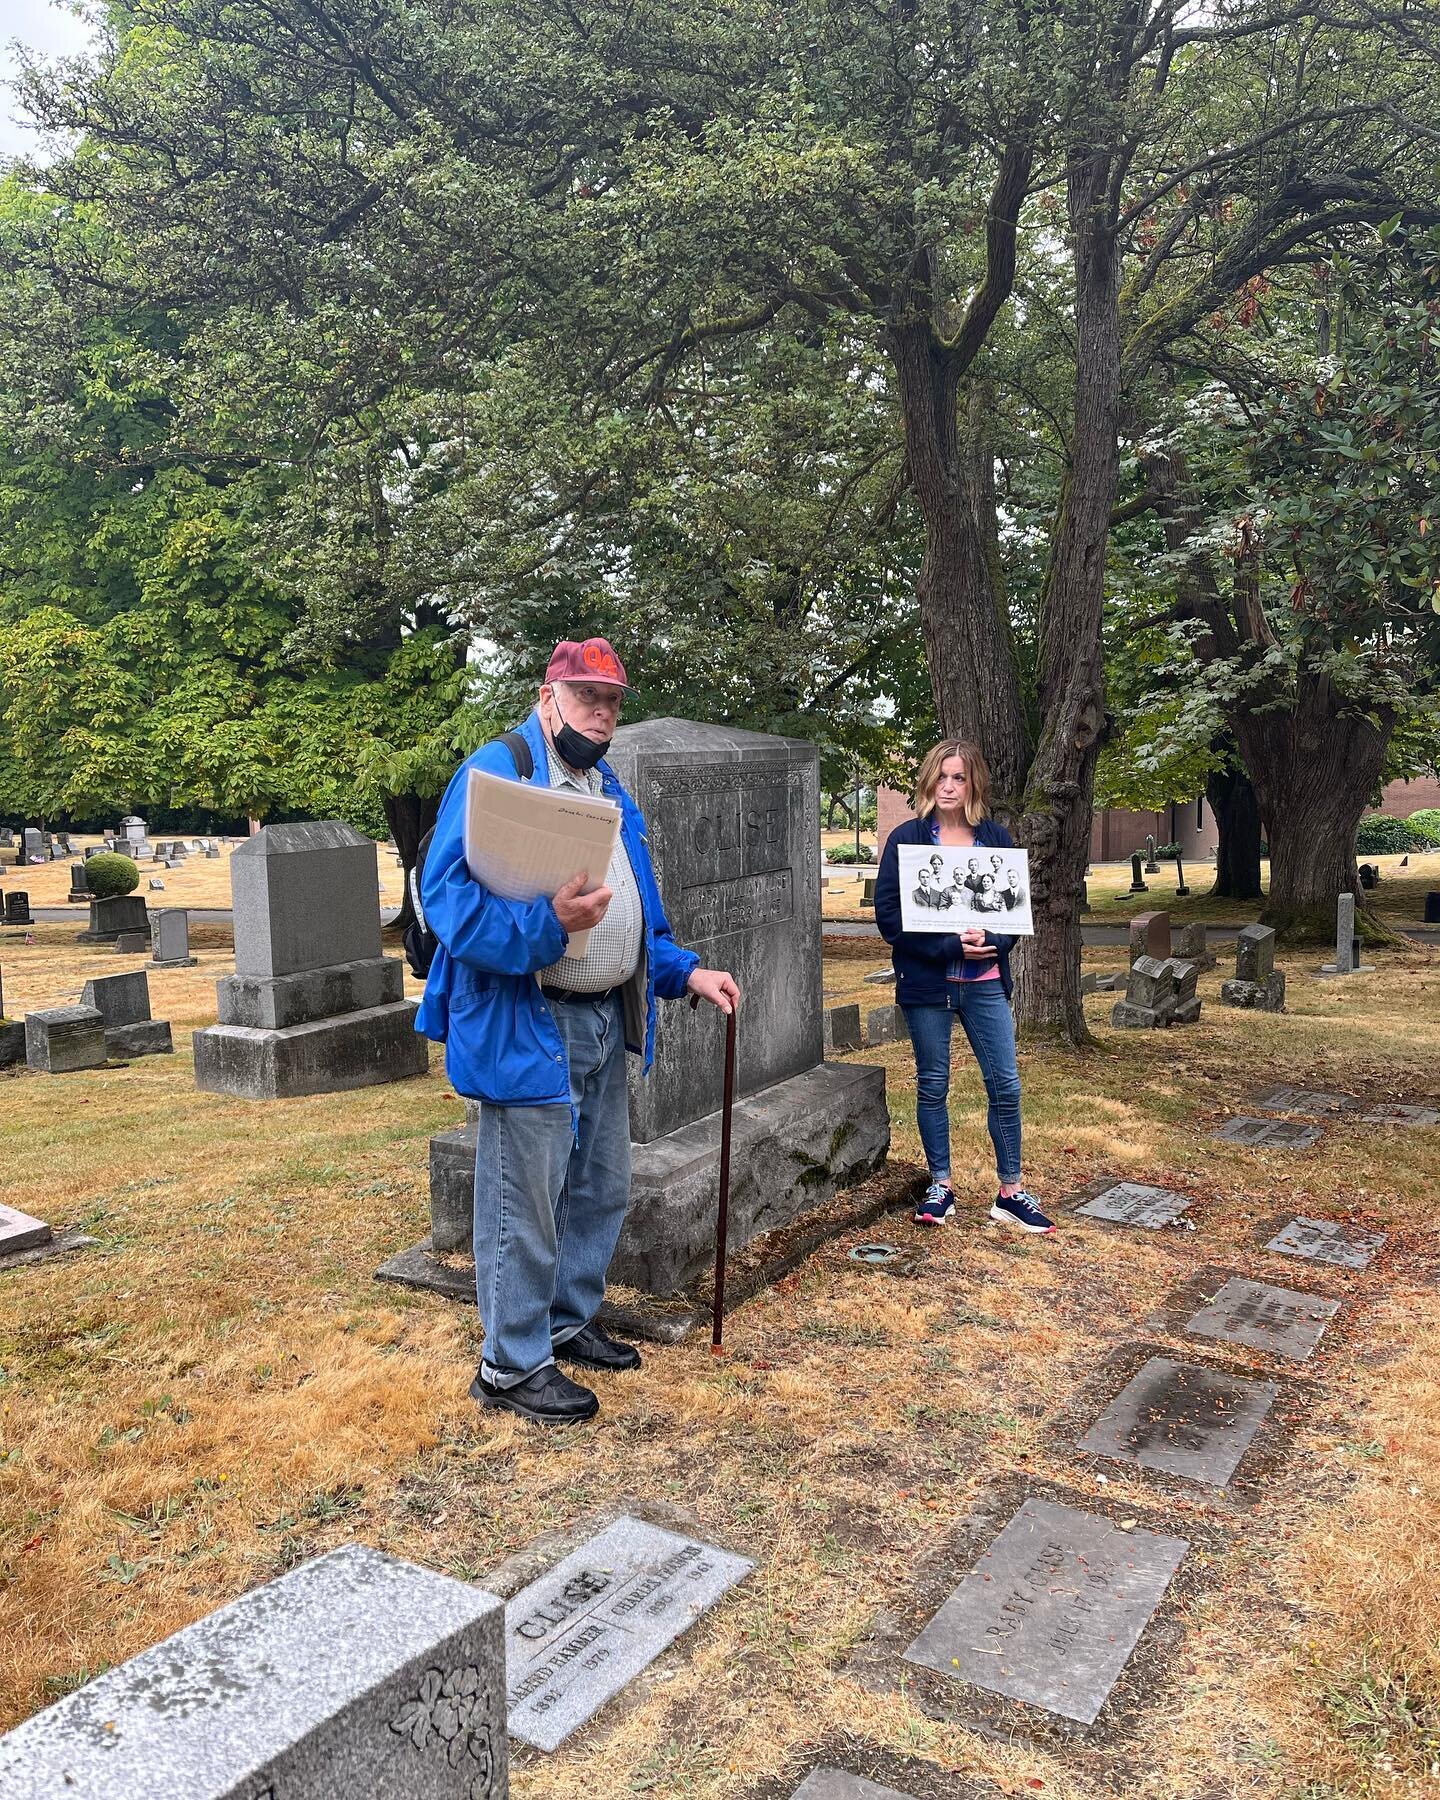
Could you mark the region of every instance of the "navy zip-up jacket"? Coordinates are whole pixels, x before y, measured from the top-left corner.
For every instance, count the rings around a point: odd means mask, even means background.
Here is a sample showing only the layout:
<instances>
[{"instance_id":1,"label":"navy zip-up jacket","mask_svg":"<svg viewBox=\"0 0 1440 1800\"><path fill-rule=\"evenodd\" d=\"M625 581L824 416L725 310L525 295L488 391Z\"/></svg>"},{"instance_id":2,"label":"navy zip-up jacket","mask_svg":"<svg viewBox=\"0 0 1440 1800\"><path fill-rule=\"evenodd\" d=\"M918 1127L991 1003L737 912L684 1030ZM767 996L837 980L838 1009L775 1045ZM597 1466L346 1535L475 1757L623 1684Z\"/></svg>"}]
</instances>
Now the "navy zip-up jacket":
<instances>
[{"instance_id":1,"label":"navy zip-up jacket","mask_svg":"<svg viewBox=\"0 0 1440 1800\"><path fill-rule=\"evenodd\" d=\"M878 871L875 890L875 913L878 930L892 948L892 962L897 975L896 998L899 1005L948 1005L951 1001L946 977L950 965L963 959L963 949L958 934L904 932L902 926L898 849L902 845L930 845L932 840L930 819L905 821L888 836ZM996 947L1000 980L1007 999L1012 995L1013 987L1009 961L1014 935L985 931L985 942ZM975 827L976 847L1014 848L1009 830L988 817Z\"/></svg>"}]
</instances>

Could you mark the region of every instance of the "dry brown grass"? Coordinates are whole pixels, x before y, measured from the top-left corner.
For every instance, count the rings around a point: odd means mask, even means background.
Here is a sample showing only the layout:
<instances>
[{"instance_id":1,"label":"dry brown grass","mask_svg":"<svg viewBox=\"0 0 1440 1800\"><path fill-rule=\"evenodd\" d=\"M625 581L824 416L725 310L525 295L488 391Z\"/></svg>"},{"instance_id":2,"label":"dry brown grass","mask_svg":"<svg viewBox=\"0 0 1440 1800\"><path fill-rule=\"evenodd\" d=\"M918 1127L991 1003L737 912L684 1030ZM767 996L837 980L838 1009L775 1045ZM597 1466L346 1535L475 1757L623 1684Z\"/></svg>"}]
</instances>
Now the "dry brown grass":
<instances>
[{"instance_id":1,"label":"dry brown grass","mask_svg":"<svg viewBox=\"0 0 1440 1800\"><path fill-rule=\"evenodd\" d=\"M1201 1196L1199 1233L1151 1236L1069 1226L1048 1243L999 1238L978 1215L989 1181L979 1084L968 1061L957 1061L956 1182L976 1203L953 1232L930 1234L913 1280L857 1271L838 1243L731 1318L722 1362L702 1344L649 1351L638 1375L601 1381L602 1416L592 1430L552 1437L475 1410L466 1397L477 1337L467 1311L375 1286L373 1268L425 1229L425 1138L459 1114L441 1075L362 1093L259 1106L194 1092L188 1030L213 1017L213 983L229 959L215 940L196 971L151 975L156 1012L175 1021L178 1055L72 1077L0 1076L0 1156L6 1201L95 1232L96 1252L0 1276L0 1724L318 1549L355 1537L475 1580L538 1533L630 1496L675 1504L760 1566L644 1691L559 1755L516 1770L523 1800L734 1794L835 1726L1025 1792L1097 1797L1108 1785L1093 1766L927 1721L902 1696L868 1696L843 1674L847 1652L985 1483L1018 1470L1084 1486L1053 1422L1106 1357L1202 1262L1257 1268L1253 1228L1281 1208L1363 1217L1393 1231L1393 1255L1346 1286L1347 1328L1315 1361L1321 1393L1288 1457L1249 1514L1198 1490L1172 1512L1219 1534L1184 1616L1183 1648L1143 1716L1136 1795L1421 1796L1440 1678L1440 1479L1434 1238L1440 1135L1332 1125L1322 1152L1269 1163L1204 1134L1259 1081L1273 1079L1409 1097L1440 1092L1440 956L1389 957L1381 973L1337 986L1290 962L1292 1013L1279 1019L1210 1007L1184 1034L1111 1033L1106 996L1087 1002L1103 1048L1089 1056L1025 1058L1028 1163L1036 1190L1053 1198L1106 1170L1175 1183ZM0 939L12 1012L74 996L87 974L130 964L43 926L33 946ZM907 1046L866 1054L889 1069L898 1156L917 1155ZM879 956L827 959L825 985L835 998L884 1004L890 990L861 982ZM1152 1512L1155 1494L1115 1469L1106 1493ZM1270 1279L1304 1281L1306 1266L1266 1266ZM884 1233L913 1243L916 1228L896 1218Z\"/></svg>"},{"instance_id":2,"label":"dry brown grass","mask_svg":"<svg viewBox=\"0 0 1440 1800\"><path fill-rule=\"evenodd\" d=\"M154 861L139 862L140 884L136 891L155 908L228 908L231 903L229 860L235 845L220 842L221 857L213 861L196 852L171 870ZM16 866L11 852L3 852L0 892L22 889L29 894L32 907L69 906L70 862L82 860L84 846L102 841L97 837L72 837L76 857L51 863ZM378 876L382 904L387 907L398 906L403 898L402 876L390 852L380 845ZM154 877L165 881L164 891L151 894L147 883ZM79 901L72 907L77 919L83 922L88 904Z\"/></svg>"}]
</instances>

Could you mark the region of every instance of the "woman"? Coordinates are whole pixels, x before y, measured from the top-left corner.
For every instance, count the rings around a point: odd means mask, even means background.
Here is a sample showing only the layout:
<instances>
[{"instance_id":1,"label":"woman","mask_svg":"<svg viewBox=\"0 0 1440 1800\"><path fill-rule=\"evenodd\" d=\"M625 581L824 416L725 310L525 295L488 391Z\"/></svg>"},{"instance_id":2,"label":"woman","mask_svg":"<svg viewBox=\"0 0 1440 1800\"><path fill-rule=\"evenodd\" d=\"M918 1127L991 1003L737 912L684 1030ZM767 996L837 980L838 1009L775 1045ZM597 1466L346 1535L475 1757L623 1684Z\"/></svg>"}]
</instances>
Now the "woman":
<instances>
[{"instance_id":1,"label":"woman","mask_svg":"<svg viewBox=\"0 0 1440 1800\"><path fill-rule=\"evenodd\" d=\"M1021 1094L1010 1002L1012 987L1008 958L1014 939L973 925L953 934L903 931L898 856L901 845L1014 848L1009 832L988 817L989 770L977 744L951 738L935 746L924 759L917 776L913 804L918 817L899 826L888 838L876 880L875 913L878 929L892 947L898 1002L904 1010L917 1068L917 1120L931 1183L913 1215L918 1223L943 1225L954 1214L947 1105L951 1033L956 1013L979 1065L988 1097L988 1125L997 1160L998 1189L989 1217L1031 1233L1052 1233L1055 1227L1025 1190L1021 1177Z\"/></svg>"}]
</instances>

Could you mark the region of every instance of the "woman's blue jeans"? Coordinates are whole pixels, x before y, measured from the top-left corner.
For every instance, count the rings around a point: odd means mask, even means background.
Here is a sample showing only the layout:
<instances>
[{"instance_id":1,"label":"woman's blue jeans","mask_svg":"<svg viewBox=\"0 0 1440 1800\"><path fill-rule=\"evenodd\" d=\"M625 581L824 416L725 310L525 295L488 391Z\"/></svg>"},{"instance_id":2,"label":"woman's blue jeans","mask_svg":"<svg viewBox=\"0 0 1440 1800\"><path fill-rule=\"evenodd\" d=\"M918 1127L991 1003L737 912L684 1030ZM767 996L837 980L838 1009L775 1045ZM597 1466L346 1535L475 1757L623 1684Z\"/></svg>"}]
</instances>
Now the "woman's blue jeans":
<instances>
[{"instance_id":1,"label":"woman's blue jeans","mask_svg":"<svg viewBox=\"0 0 1440 1800\"><path fill-rule=\"evenodd\" d=\"M1000 980L950 982L951 1004L903 1007L917 1067L917 1124L932 1181L948 1181L951 1171L950 1130L947 1106L953 1021L957 1013L981 1071L988 1099L987 1126L994 1145L998 1178L1002 1185L1021 1181L1021 1092L1012 1012Z\"/></svg>"}]
</instances>

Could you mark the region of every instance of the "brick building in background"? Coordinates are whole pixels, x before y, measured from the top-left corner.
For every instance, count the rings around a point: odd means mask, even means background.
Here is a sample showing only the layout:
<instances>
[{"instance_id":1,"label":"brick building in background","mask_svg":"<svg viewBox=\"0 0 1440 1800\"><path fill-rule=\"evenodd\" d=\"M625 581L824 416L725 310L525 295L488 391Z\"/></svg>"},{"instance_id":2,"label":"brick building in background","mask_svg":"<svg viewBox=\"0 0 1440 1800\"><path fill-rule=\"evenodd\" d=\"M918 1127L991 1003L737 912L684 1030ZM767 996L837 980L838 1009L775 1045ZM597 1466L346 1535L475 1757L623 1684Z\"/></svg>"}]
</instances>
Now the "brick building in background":
<instances>
[{"instance_id":1,"label":"brick building in background","mask_svg":"<svg viewBox=\"0 0 1440 1800\"><path fill-rule=\"evenodd\" d=\"M1090 856L1091 863L1119 862L1144 849L1146 836L1153 836L1157 845L1178 843L1187 862L1211 859L1216 849L1218 833L1211 808L1202 796L1189 801L1173 802L1161 812L1138 812L1115 808L1096 810L1092 824ZM1424 777L1407 782L1392 782L1384 790L1380 807L1368 809L1404 819L1417 810L1440 806L1440 778ZM882 786L877 795L878 854L894 827L913 816L906 793Z\"/></svg>"}]
</instances>

